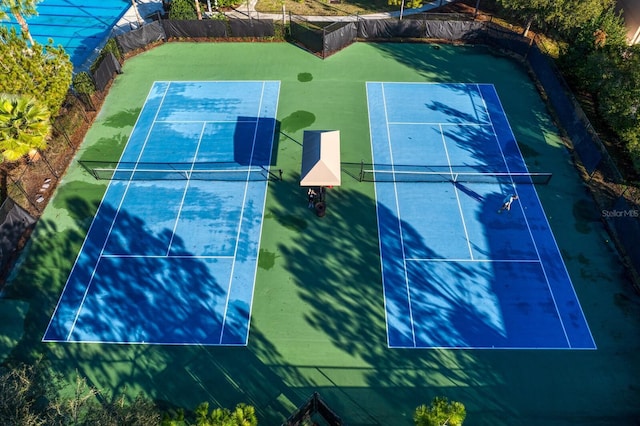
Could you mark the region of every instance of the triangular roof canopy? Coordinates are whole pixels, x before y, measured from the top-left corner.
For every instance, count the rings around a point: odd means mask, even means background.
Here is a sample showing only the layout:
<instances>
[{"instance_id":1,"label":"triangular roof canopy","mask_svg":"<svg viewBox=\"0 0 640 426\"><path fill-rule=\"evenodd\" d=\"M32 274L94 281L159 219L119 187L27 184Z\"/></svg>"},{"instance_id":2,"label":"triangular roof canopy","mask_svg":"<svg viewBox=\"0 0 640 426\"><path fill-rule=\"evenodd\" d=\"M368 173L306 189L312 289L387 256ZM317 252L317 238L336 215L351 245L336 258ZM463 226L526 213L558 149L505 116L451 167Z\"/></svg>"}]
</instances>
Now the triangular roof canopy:
<instances>
[{"instance_id":1,"label":"triangular roof canopy","mask_svg":"<svg viewBox=\"0 0 640 426\"><path fill-rule=\"evenodd\" d=\"M300 186L339 186L341 182L340 155L340 131L335 130L333 131L305 131L303 139L302 168Z\"/></svg>"}]
</instances>

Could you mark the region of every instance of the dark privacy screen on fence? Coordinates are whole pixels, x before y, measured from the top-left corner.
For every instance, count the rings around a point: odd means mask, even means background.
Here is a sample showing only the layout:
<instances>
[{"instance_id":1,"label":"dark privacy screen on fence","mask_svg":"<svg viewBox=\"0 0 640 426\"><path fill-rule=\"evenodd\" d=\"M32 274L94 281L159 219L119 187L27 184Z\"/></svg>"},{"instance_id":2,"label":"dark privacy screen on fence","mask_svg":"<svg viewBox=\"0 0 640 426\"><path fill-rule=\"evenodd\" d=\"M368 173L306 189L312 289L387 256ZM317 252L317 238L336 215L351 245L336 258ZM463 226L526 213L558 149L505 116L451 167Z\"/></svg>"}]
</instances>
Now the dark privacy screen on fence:
<instances>
[{"instance_id":1,"label":"dark privacy screen on fence","mask_svg":"<svg viewBox=\"0 0 640 426\"><path fill-rule=\"evenodd\" d=\"M553 61L535 41L490 22L482 22L450 14L428 14L416 15L404 20L393 19L371 20L355 16L339 22L311 22L307 18L290 14L289 36L292 42L318 56L324 58L341 50L358 40L370 41L414 38L420 39L480 44L511 52L520 56L530 67L555 113L560 126L565 132L586 173L590 176L599 171L609 179L618 183L622 182L622 178L607 152ZM166 20L156 21L133 31L116 37L119 47L125 53L158 41L179 37L194 38L268 37L276 35L274 21L261 19L231 19L227 21L174 21ZM113 59L107 56L94 75L98 89L104 88L115 72L119 72ZM640 238L632 230L621 233L635 242ZM637 216L620 219L614 218L617 222L638 221ZM627 251L634 253L633 244L622 244L630 247ZM640 260L636 259L636 269L640 271ZM632 205L628 211L637 212ZM621 195L619 202L624 201Z\"/></svg>"},{"instance_id":2,"label":"dark privacy screen on fence","mask_svg":"<svg viewBox=\"0 0 640 426\"><path fill-rule=\"evenodd\" d=\"M152 43L170 38L250 38L274 37L275 31L273 20L252 19L248 20L236 19L226 21L206 19L208 20L165 20L155 21L136 30L117 36L116 40L121 50L125 53L144 47Z\"/></svg>"},{"instance_id":3,"label":"dark privacy screen on fence","mask_svg":"<svg viewBox=\"0 0 640 426\"><path fill-rule=\"evenodd\" d=\"M19 206L11 199L7 198L0 206L0 282L2 280L11 263L14 259L18 249L20 241L25 233L36 221L28 212Z\"/></svg>"}]
</instances>

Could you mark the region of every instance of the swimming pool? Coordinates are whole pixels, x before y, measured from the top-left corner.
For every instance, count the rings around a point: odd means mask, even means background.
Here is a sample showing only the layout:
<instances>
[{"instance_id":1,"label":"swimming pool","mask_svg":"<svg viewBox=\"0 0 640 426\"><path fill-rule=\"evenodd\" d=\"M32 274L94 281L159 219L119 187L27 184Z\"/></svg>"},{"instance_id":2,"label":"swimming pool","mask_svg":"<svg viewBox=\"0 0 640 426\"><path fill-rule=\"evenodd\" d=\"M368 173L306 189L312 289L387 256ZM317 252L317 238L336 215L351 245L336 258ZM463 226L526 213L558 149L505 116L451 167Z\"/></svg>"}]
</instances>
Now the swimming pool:
<instances>
[{"instance_id":1,"label":"swimming pool","mask_svg":"<svg viewBox=\"0 0 640 426\"><path fill-rule=\"evenodd\" d=\"M114 26L131 6L131 0L44 0L36 6L39 15L27 19L32 37L41 44L46 44L50 38L56 46L61 45L69 55L75 71L82 70L89 66L86 62L92 58L96 50L102 47ZM12 17L8 25L13 26L20 30Z\"/></svg>"}]
</instances>

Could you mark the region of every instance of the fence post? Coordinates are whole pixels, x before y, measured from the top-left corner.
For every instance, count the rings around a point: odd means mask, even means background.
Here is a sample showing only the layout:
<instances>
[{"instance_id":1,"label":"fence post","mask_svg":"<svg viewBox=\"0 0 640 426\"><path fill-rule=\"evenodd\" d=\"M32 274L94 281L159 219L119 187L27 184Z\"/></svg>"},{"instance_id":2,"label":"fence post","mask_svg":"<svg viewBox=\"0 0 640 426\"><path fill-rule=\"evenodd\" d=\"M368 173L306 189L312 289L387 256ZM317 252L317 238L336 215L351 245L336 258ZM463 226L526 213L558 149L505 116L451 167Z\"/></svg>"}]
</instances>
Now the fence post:
<instances>
[{"instance_id":1,"label":"fence post","mask_svg":"<svg viewBox=\"0 0 640 426\"><path fill-rule=\"evenodd\" d=\"M15 187L17 187L20 191L25 197L28 202L34 209L40 213L41 211L36 204L34 204L30 197L19 182L10 177L9 179L10 179Z\"/></svg>"}]
</instances>

